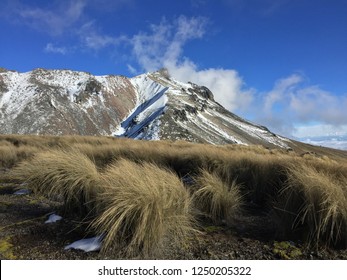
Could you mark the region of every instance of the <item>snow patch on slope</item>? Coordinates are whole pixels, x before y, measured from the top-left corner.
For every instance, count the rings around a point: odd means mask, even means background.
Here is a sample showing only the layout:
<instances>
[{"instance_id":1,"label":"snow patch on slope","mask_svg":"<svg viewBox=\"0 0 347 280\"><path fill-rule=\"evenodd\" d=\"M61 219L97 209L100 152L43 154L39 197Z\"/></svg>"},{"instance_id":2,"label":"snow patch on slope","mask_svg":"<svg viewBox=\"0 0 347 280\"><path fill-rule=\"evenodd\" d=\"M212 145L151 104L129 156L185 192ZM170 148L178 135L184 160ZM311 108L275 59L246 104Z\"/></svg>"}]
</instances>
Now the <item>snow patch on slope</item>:
<instances>
[{"instance_id":1,"label":"snow patch on slope","mask_svg":"<svg viewBox=\"0 0 347 280\"><path fill-rule=\"evenodd\" d=\"M154 81L146 74L131 78L131 83L134 87L137 94L137 101L136 106L122 122L120 126L116 129L115 136L127 137L136 139L159 140L160 123L159 118L162 113L164 113L168 99L165 93L168 89Z\"/></svg>"},{"instance_id":2,"label":"snow patch on slope","mask_svg":"<svg viewBox=\"0 0 347 280\"><path fill-rule=\"evenodd\" d=\"M29 72L25 73L11 72L7 72L2 74L6 81L8 86L9 90L2 95L0 99L0 109L2 109L6 115L11 115L13 119L14 119L25 105L29 102L31 97L35 94L35 88L29 82L30 77L31 73Z\"/></svg>"},{"instance_id":3,"label":"snow patch on slope","mask_svg":"<svg viewBox=\"0 0 347 280\"><path fill-rule=\"evenodd\" d=\"M82 250L86 252L99 251L101 248L102 244L101 244L103 237L101 236L96 236L96 237L84 239L79 240L74 242L69 245L65 246L65 250L73 249Z\"/></svg>"},{"instance_id":4,"label":"snow patch on slope","mask_svg":"<svg viewBox=\"0 0 347 280\"><path fill-rule=\"evenodd\" d=\"M272 133L263 128L256 125L248 124L247 122L243 122L236 119L231 118L222 114L215 112L215 115L234 125L249 135L253 137L270 143L280 147L283 148L289 148L289 147L283 140Z\"/></svg>"}]
</instances>

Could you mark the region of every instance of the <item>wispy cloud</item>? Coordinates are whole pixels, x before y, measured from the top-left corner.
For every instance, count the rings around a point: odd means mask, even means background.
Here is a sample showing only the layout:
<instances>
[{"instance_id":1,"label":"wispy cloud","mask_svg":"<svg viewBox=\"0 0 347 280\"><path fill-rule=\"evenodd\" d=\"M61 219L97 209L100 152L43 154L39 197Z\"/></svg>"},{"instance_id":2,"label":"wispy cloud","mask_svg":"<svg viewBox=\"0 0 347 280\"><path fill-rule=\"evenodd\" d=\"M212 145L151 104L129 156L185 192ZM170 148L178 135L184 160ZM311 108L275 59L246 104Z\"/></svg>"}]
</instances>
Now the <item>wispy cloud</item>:
<instances>
[{"instance_id":1,"label":"wispy cloud","mask_svg":"<svg viewBox=\"0 0 347 280\"><path fill-rule=\"evenodd\" d=\"M68 49L65 47L58 47L53 44L53 43L49 43L45 46L44 50L45 52L50 53L55 53L64 55L68 53Z\"/></svg>"},{"instance_id":2,"label":"wispy cloud","mask_svg":"<svg viewBox=\"0 0 347 280\"><path fill-rule=\"evenodd\" d=\"M137 69L130 64L127 64L128 71L133 75L137 75L139 73Z\"/></svg>"},{"instance_id":3,"label":"wispy cloud","mask_svg":"<svg viewBox=\"0 0 347 280\"><path fill-rule=\"evenodd\" d=\"M74 1L62 1L52 7L48 8L40 8L22 4L13 7L12 13L23 23L42 32L46 32L53 36L60 35L66 31L70 27L80 19L83 14L85 7L87 3L87 0L78 0Z\"/></svg>"},{"instance_id":4,"label":"wispy cloud","mask_svg":"<svg viewBox=\"0 0 347 280\"><path fill-rule=\"evenodd\" d=\"M227 109L231 110L248 106L252 99L252 90L243 90L244 84L242 79L236 71L232 69L210 68L201 70L195 63L185 56L183 52L186 44L191 40L204 38L208 21L206 18L198 17L189 18L181 16L172 22L163 19L159 25L150 25L150 31L146 33L142 32L129 39L130 44L132 45L133 53L139 66L146 71L153 71L163 67L167 68L172 76L182 81L189 81L206 86L212 90L217 100L222 103Z\"/></svg>"},{"instance_id":5,"label":"wispy cloud","mask_svg":"<svg viewBox=\"0 0 347 280\"><path fill-rule=\"evenodd\" d=\"M159 69L169 62L174 62L181 58L182 51L184 46L188 41L202 37L205 32L205 27L207 23L207 19L202 17L197 17L189 18L181 16L172 22L170 22L164 19L158 24L151 24L149 32L141 32L129 38L128 42L132 47L133 53L140 66L147 71L151 71Z\"/></svg>"},{"instance_id":6,"label":"wispy cloud","mask_svg":"<svg viewBox=\"0 0 347 280\"><path fill-rule=\"evenodd\" d=\"M81 26L77 33L79 36L82 43L83 47L97 51L110 46L115 46L119 44L122 40L123 37L115 37L104 34L98 30L98 28L95 23L94 21L91 21L86 23Z\"/></svg>"}]
</instances>

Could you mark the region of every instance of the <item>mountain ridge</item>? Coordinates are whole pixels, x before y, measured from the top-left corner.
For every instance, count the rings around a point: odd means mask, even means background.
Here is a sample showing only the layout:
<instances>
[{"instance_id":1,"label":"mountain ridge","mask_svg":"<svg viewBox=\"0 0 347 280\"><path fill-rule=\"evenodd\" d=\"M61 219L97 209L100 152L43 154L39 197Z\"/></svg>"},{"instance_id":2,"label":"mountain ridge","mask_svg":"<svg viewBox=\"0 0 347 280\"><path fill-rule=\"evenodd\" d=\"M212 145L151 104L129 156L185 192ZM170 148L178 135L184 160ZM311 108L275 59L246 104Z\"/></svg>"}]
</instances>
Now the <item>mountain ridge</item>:
<instances>
[{"instance_id":1,"label":"mountain ridge","mask_svg":"<svg viewBox=\"0 0 347 280\"><path fill-rule=\"evenodd\" d=\"M277 135L265 127L248 121L234 114L215 101L213 93L206 87L189 82L183 83L169 76L168 72L164 68L156 72L142 74L131 78L119 75L110 75L96 76L86 72L67 70L50 70L39 68L23 73L0 68L0 134L34 134L69 135L73 134L86 135L103 135L135 138L149 140L182 140L220 145L233 143L248 145L261 145L271 148L281 148L289 150L299 142ZM156 94L165 89L164 93L155 99ZM126 120L127 126L123 125Z\"/></svg>"}]
</instances>

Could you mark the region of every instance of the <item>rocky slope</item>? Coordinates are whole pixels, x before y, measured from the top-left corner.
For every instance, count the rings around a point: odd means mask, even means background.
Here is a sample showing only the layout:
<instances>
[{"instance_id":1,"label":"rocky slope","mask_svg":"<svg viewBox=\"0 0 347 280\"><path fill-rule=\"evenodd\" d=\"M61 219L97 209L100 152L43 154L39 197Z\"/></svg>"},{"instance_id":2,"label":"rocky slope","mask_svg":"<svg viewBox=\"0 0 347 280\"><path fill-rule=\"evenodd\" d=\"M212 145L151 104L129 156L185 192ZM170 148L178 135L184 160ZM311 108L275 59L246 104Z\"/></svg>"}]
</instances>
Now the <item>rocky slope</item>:
<instances>
[{"instance_id":1,"label":"rocky slope","mask_svg":"<svg viewBox=\"0 0 347 280\"><path fill-rule=\"evenodd\" d=\"M50 134L57 135L70 134L93 135L110 135L112 131L134 106L136 101L136 93L127 78L119 76L110 76L96 77L88 73L63 70L51 70L37 69L30 72L22 73L7 71L0 72L0 133L5 134Z\"/></svg>"},{"instance_id":2,"label":"rocky slope","mask_svg":"<svg viewBox=\"0 0 347 280\"><path fill-rule=\"evenodd\" d=\"M20 73L3 69L0 72L0 134L49 134L58 135L69 134L92 135L115 135L140 139L159 139L184 140L217 144L231 143L248 144L260 144L271 147L290 148L291 141L271 133L267 128L249 122L229 112L214 100L213 94L208 88L190 83L183 83L173 79L164 70L145 74L132 78L111 75L107 76L94 76L88 73L65 70L52 70L38 69L25 73Z\"/></svg>"}]
</instances>

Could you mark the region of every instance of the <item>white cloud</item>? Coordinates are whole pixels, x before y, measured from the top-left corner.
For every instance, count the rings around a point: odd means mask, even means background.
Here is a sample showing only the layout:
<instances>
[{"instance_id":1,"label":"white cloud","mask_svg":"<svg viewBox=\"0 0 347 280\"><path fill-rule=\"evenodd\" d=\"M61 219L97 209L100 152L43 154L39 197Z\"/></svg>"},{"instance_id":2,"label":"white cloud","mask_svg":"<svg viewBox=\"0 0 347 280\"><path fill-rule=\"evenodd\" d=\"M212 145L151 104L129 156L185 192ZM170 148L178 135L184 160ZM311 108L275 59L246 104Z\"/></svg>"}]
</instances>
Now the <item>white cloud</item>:
<instances>
[{"instance_id":1,"label":"white cloud","mask_svg":"<svg viewBox=\"0 0 347 280\"><path fill-rule=\"evenodd\" d=\"M330 124L347 124L347 113L345 105L347 100L346 97L338 96L334 95L327 91L321 89L317 86L310 86L299 89L291 95L289 104L290 108L296 115L299 121L308 121L312 120L319 121Z\"/></svg>"},{"instance_id":2,"label":"white cloud","mask_svg":"<svg viewBox=\"0 0 347 280\"><path fill-rule=\"evenodd\" d=\"M116 46L122 39L122 37L114 37L107 35L101 34L98 30L96 26L94 21L91 21L86 23L82 26L78 32L78 34L82 43L84 47L97 51L104 48L111 46Z\"/></svg>"},{"instance_id":3,"label":"white cloud","mask_svg":"<svg viewBox=\"0 0 347 280\"><path fill-rule=\"evenodd\" d=\"M68 51L66 47L58 47L56 46L52 43L48 43L44 49L45 52L50 53L56 53L60 54L65 55Z\"/></svg>"},{"instance_id":4,"label":"white cloud","mask_svg":"<svg viewBox=\"0 0 347 280\"><path fill-rule=\"evenodd\" d=\"M271 114L271 109L276 103L283 102L284 100L284 96L289 95L290 95L294 88L302 81L302 77L298 74L294 74L286 78L278 80L275 84L273 89L265 95L264 100L264 108L266 112L270 112Z\"/></svg>"},{"instance_id":5,"label":"white cloud","mask_svg":"<svg viewBox=\"0 0 347 280\"><path fill-rule=\"evenodd\" d=\"M303 75L297 74L278 80L271 91L263 93L258 93L252 105L248 110L249 114L256 112L253 120L267 126L276 132L288 136L309 137L312 132L316 136L326 136L332 131L339 131L347 134L347 112L346 108L347 102L347 97L335 95L322 89L316 85L309 85ZM305 130L307 135L302 135Z\"/></svg>"},{"instance_id":6,"label":"white cloud","mask_svg":"<svg viewBox=\"0 0 347 280\"><path fill-rule=\"evenodd\" d=\"M138 70L135 70L137 69L132 66L133 65L127 64L127 66L128 70L131 74L136 75L138 74Z\"/></svg>"},{"instance_id":7,"label":"white cloud","mask_svg":"<svg viewBox=\"0 0 347 280\"><path fill-rule=\"evenodd\" d=\"M323 140L317 139L318 140L314 139L314 140L309 138L307 139L300 139L300 141L310 144L318 146L330 147L336 149L347 150L347 138L342 138L342 139L334 137L333 137L329 139L321 139Z\"/></svg>"},{"instance_id":8,"label":"white cloud","mask_svg":"<svg viewBox=\"0 0 347 280\"><path fill-rule=\"evenodd\" d=\"M318 137L326 136L337 137L343 136L347 135L347 124L345 125L322 124L314 124L310 125L309 124L305 125L300 125L298 126L294 135L295 136L299 138Z\"/></svg>"},{"instance_id":9,"label":"white cloud","mask_svg":"<svg viewBox=\"0 0 347 280\"><path fill-rule=\"evenodd\" d=\"M20 5L14 10L15 15L21 19L21 21L30 26L41 31L49 33L51 35L61 35L68 28L78 21L81 17L83 13L87 0L77 0L75 1L65 1L59 6L54 6L54 8L48 9L38 8L34 8L30 6Z\"/></svg>"},{"instance_id":10,"label":"white cloud","mask_svg":"<svg viewBox=\"0 0 347 280\"><path fill-rule=\"evenodd\" d=\"M231 111L237 110L243 110L249 106L253 98L253 89L244 89L244 83L237 71L230 69L223 69L211 68L203 70L198 70L197 66L192 62L188 60L183 61L185 62L173 64L168 64L164 65L169 69L170 74L182 81L191 81L197 84L207 86L213 93L216 101L222 104L226 108Z\"/></svg>"},{"instance_id":11,"label":"white cloud","mask_svg":"<svg viewBox=\"0 0 347 280\"><path fill-rule=\"evenodd\" d=\"M207 22L206 18L198 17L188 18L181 16L171 23L164 19L162 20L160 24L155 25L155 24L150 25L150 32L148 33L140 32L127 40L132 47L134 55L139 65L146 71L155 71L162 67L166 64L174 62L181 58L183 47L189 40L200 38L204 35L205 30L205 26Z\"/></svg>"},{"instance_id":12,"label":"white cloud","mask_svg":"<svg viewBox=\"0 0 347 280\"><path fill-rule=\"evenodd\" d=\"M244 84L242 79L236 71L232 69L212 68L200 70L194 62L183 56L183 48L188 41L201 38L204 36L207 23L207 19L199 17L187 18L181 15L178 19L171 23L164 19L159 25L151 25L149 33L139 33L128 40L132 46L134 55L138 64L146 71L154 71L164 67L168 69L171 75L179 80L186 82L189 81L206 86L212 91L217 101L221 103L229 110L244 108L252 101L253 90L243 90Z\"/></svg>"}]
</instances>

